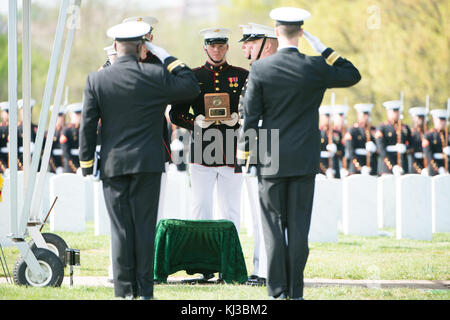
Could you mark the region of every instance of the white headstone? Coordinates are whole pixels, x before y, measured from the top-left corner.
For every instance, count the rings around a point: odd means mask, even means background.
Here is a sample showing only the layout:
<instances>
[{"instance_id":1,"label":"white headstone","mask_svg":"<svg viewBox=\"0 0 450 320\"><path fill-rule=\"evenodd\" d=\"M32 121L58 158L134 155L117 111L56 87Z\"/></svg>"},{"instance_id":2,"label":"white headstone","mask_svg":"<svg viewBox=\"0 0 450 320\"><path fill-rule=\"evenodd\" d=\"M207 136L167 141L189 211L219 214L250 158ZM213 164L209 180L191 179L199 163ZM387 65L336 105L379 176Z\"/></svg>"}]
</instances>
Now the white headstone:
<instances>
[{"instance_id":1,"label":"white headstone","mask_svg":"<svg viewBox=\"0 0 450 320\"><path fill-rule=\"evenodd\" d=\"M383 175L377 179L377 184L378 188L377 193L378 228L394 228L395 226L396 215L395 192L395 185L396 177L393 175L387 174L389 175Z\"/></svg>"},{"instance_id":2,"label":"white headstone","mask_svg":"<svg viewBox=\"0 0 450 320\"><path fill-rule=\"evenodd\" d=\"M377 221L377 178L372 176L360 175L351 175L343 179L343 228L344 234L358 235L363 236L375 236L378 234Z\"/></svg>"},{"instance_id":3,"label":"white headstone","mask_svg":"<svg viewBox=\"0 0 450 320\"><path fill-rule=\"evenodd\" d=\"M413 174L407 174L397 179L396 188L396 235L397 239L406 238L416 240L432 240L432 224L431 191L431 178L429 177Z\"/></svg>"},{"instance_id":4,"label":"white headstone","mask_svg":"<svg viewBox=\"0 0 450 320\"><path fill-rule=\"evenodd\" d=\"M342 181L338 179L319 179L316 176L311 222L309 234L309 242L338 242L338 222L342 214Z\"/></svg>"},{"instance_id":5,"label":"white headstone","mask_svg":"<svg viewBox=\"0 0 450 320\"><path fill-rule=\"evenodd\" d=\"M171 170L166 172L166 193L164 197L164 208L162 214L164 219L189 219L190 201L192 192L189 183L189 178L186 172L183 172Z\"/></svg>"},{"instance_id":6,"label":"white headstone","mask_svg":"<svg viewBox=\"0 0 450 320\"><path fill-rule=\"evenodd\" d=\"M101 235L110 235L110 219L107 210L104 197L103 190L102 181L92 181L93 194L94 220L94 233L96 236Z\"/></svg>"},{"instance_id":7,"label":"white headstone","mask_svg":"<svg viewBox=\"0 0 450 320\"><path fill-rule=\"evenodd\" d=\"M86 187L86 179L83 177L75 174L67 173L54 176L50 179L50 199L54 199L57 195L58 198L50 216L50 231L58 231L81 232L85 231L86 213L85 197Z\"/></svg>"},{"instance_id":8,"label":"white headstone","mask_svg":"<svg viewBox=\"0 0 450 320\"><path fill-rule=\"evenodd\" d=\"M450 175L439 175L432 178L432 232L450 232Z\"/></svg>"}]
</instances>

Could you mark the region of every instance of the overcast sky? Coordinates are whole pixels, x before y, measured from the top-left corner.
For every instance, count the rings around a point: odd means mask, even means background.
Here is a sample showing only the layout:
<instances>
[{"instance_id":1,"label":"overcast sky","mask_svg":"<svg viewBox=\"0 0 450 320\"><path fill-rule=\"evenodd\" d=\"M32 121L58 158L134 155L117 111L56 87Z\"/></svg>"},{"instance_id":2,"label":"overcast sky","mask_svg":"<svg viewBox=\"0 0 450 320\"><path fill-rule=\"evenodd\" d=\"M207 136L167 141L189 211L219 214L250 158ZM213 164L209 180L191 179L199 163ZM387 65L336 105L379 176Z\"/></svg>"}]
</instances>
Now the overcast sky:
<instances>
[{"instance_id":1,"label":"overcast sky","mask_svg":"<svg viewBox=\"0 0 450 320\"><path fill-rule=\"evenodd\" d=\"M183 0L169 0L171 1L163 0L157 0L147 1L143 0L139 1L138 0L134 0L131 2L138 4L143 8L148 9L152 9L162 7L167 7L174 6L180 4ZM61 0L32 0L32 5L34 3L38 3L43 6L53 7L60 6ZM0 0L0 14L7 14L8 10L8 0ZM94 0L96 1L108 3L110 5L116 2L119 3L123 3L123 0ZM18 7L21 8L22 1L18 0ZM92 0L82 0L82 6L84 1L94 1Z\"/></svg>"}]
</instances>

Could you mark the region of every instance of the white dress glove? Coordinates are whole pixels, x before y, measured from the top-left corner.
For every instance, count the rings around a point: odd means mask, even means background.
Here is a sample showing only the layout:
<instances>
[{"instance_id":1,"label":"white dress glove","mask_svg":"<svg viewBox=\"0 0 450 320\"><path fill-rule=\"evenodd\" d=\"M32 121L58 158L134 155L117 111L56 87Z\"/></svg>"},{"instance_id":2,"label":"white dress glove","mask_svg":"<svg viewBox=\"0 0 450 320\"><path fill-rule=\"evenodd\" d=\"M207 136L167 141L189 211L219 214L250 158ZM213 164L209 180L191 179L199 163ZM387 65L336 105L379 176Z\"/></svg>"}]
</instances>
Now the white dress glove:
<instances>
[{"instance_id":1,"label":"white dress glove","mask_svg":"<svg viewBox=\"0 0 450 320\"><path fill-rule=\"evenodd\" d=\"M361 169L361 174L364 175L370 175L371 169L371 168L367 166L363 166Z\"/></svg>"},{"instance_id":2,"label":"white dress glove","mask_svg":"<svg viewBox=\"0 0 450 320\"><path fill-rule=\"evenodd\" d=\"M229 120L221 120L220 122L226 125L231 127L235 126L238 122L239 121L239 117L237 113L235 112L231 114L231 119Z\"/></svg>"},{"instance_id":3,"label":"white dress glove","mask_svg":"<svg viewBox=\"0 0 450 320\"><path fill-rule=\"evenodd\" d=\"M376 147L375 143L372 141L368 141L370 142L366 142L365 147L366 151L370 153L375 153L377 148Z\"/></svg>"},{"instance_id":4,"label":"white dress glove","mask_svg":"<svg viewBox=\"0 0 450 320\"><path fill-rule=\"evenodd\" d=\"M210 120L205 120L205 116L203 115L198 115L195 119L195 124L204 129L209 127L209 126L215 122L216 121Z\"/></svg>"},{"instance_id":5,"label":"white dress glove","mask_svg":"<svg viewBox=\"0 0 450 320\"><path fill-rule=\"evenodd\" d=\"M429 173L427 168L425 168L421 170L421 175L424 176L429 176Z\"/></svg>"},{"instance_id":6,"label":"white dress glove","mask_svg":"<svg viewBox=\"0 0 450 320\"><path fill-rule=\"evenodd\" d=\"M305 38L313 49L320 54L321 54L328 48L324 45L323 45L319 39L308 32L304 30L303 29L303 34Z\"/></svg>"},{"instance_id":7,"label":"white dress glove","mask_svg":"<svg viewBox=\"0 0 450 320\"><path fill-rule=\"evenodd\" d=\"M443 148L443 153L444 153L448 156L450 156L450 146L447 146Z\"/></svg>"},{"instance_id":8,"label":"white dress glove","mask_svg":"<svg viewBox=\"0 0 450 320\"><path fill-rule=\"evenodd\" d=\"M341 168L340 170L340 174L341 178L347 177L349 174L348 170L344 169L346 168Z\"/></svg>"},{"instance_id":9,"label":"white dress glove","mask_svg":"<svg viewBox=\"0 0 450 320\"><path fill-rule=\"evenodd\" d=\"M398 153L403 154L406 152L406 145L404 144L396 144L396 148Z\"/></svg>"},{"instance_id":10,"label":"white dress glove","mask_svg":"<svg viewBox=\"0 0 450 320\"><path fill-rule=\"evenodd\" d=\"M331 154L330 157L333 157L337 151L337 147L336 144L332 143L333 144L328 144L326 147L327 151Z\"/></svg>"},{"instance_id":11,"label":"white dress glove","mask_svg":"<svg viewBox=\"0 0 450 320\"><path fill-rule=\"evenodd\" d=\"M184 144L179 139L175 139L170 145L170 147L171 151L175 152L180 151L184 149Z\"/></svg>"},{"instance_id":12,"label":"white dress glove","mask_svg":"<svg viewBox=\"0 0 450 320\"><path fill-rule=\"evenodd\" d=\"M444 167L439 167L438 172L439 175L443 175L447 174L447 173Z\"/></svg>"},{"instance_id":13,"label":"white dress glove","mask_svg":"<svg viewBox=\"0 0 450 320\"><path fill-rule=\"evenodd\" d=\"M155 45L148 41L145 41L145 44L146 48L156 56L157 56L159 60L163 63L164 63L165 59L171 55L164 49Z\"/></svg>"},{"instance_id":14,"label":"white dress glove","mask_svg":"<svg viewBox=\"0 0 450 320\"><path fill-rule=\"evenodd\" d=\"M404 172L402 168L400 166L396 165L394 166L392 171L394 176L399 176L403 174Z\"/></svg>"},{"instance_id":15,"label":"white dress glove","mask_svg":"<svg viewBox=\"0 0 450 320\"><path fill-rule=\"evenodd\" d=\"M334 178L335 172L335 170L331 168L329 168L326 170L326 174L327 178L332 179L330 178Z\"/></svg>"}]
</instances>

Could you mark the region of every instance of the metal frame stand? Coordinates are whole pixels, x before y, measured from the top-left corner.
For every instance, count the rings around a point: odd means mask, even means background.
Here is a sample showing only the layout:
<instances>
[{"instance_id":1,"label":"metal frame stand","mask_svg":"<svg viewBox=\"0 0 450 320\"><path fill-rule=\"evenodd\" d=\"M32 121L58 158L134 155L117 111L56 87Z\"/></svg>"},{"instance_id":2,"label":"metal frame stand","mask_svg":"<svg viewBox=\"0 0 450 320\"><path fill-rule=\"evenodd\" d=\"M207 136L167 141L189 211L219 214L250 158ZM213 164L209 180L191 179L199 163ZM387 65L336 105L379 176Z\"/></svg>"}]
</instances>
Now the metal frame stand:
<instances>
[{"instance_id":1,"label":"metal frame stand","mask_svg":"<svg viewBox=\"0 0 450 320\"><path fill-rule=\"evenodd\" d=\"M18 111L17 104L17 0L9 0L8 17L8 89L10 112L9 134L10 138L9 150L10 168L10 234L8 235L19 250L30 270L37 279L45 279L46 275L25 239L26 235L29 234L38 248L49 249L38 227L43 224L38 217L50 154L66 75L78 17L80 12L81 0L74 0L71 9L71 19L67 25L69 30L66 41L50 123L47 133L47 138L37 186L35 186L36 178L50 106L50 102L53 90L67 17L70 0L61 0L61 4L49 68L35 144L30 164L31 110L30 106L31 94L31 56L30 23L31 0L23 0L23 77L24 157L24 190L25 194L23 206L20 216L18 215L17 190L18 185L17 176L17 115Z\"/></svg>"}]
</instances>

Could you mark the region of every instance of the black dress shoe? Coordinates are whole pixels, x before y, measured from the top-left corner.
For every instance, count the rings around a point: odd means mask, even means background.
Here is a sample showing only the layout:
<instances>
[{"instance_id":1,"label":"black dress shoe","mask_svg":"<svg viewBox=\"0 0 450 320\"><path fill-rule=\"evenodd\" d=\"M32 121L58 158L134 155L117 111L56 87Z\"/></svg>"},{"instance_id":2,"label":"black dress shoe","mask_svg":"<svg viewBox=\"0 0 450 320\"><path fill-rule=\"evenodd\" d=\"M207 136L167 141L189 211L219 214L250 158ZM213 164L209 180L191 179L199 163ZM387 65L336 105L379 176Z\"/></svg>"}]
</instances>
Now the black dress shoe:
<instances>
[{"instance_id":1,"label":"black dress shoe","mask_svg":"<svg viewBox=\"0 0 450 320\"><path fill-rule=\"evenodd\" d=\"M203 273L205 274L201 274L203 275L203 279L201 280L205 281L209 281L208 280L213 278L214 277L214 273Z\"/></svg>"},{"instance_id":2,"label":"black dress shoe","mask_svg":"<svg viewBox=\"0 0 450 320\"><path fill-rule=\"evenodd\" d=\"M273 296L270 297L271 300L285 300L287 299L287 295L283 292L277 295Z\"/></svg>"}]
</instances>

